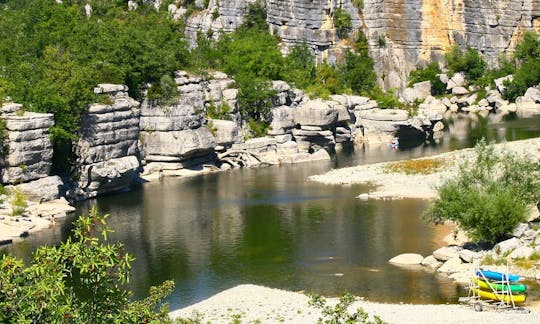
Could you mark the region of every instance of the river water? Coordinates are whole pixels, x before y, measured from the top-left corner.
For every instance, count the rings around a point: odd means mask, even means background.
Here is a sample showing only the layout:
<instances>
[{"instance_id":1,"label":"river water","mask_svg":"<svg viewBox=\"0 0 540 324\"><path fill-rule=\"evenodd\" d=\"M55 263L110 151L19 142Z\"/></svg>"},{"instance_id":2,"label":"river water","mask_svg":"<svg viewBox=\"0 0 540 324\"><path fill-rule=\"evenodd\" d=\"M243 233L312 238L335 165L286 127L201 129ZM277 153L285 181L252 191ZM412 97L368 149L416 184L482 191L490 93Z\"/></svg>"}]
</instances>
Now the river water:
<instances>
[{"instance_id":1,"label":"river water","mask_svg":"<svg viewBox=\"0 0 540 324\"><path fill-rule=\"evenodd\" d=\"M481 137L500 142L540 136L540 117L489 123L485 120L472 121L468 119L455 120L447 126L451 131L437 142L419 143L402 141L400 150L393 150L384 145L349 148L337 153L333 161L237 170L188 178L167 178L157 182L147 183L133 191L106 196L80 203L77 215L86 212L95 204L101 212L110 214L109 223L116 231L110 239L123 242L128 252L135 256L131 286L137 298L145 297L150 286L173 278L177 287L169 299L172 309L195 303L225 289L244 283L249 283L297 291L301 290L332 296L341 295L345 290L373 301L417 303L455 303L462 290L447 278L422 269L410 270L387 264L389 259L400 253L413 252L428 255L442 244L441 239L450 229L424 223L419 217L428 205L426 201L414 199L390 201L361 201L355 197L370 189L366 186L330 186L306 181L307 176L323 173L332 168L423 156L471 146ZM22 242L5 247L0 251L28 259L39 244L56 244L69 235L74 215L69 217L55 229L33 234Z\"/></svg>"}]
</instances>

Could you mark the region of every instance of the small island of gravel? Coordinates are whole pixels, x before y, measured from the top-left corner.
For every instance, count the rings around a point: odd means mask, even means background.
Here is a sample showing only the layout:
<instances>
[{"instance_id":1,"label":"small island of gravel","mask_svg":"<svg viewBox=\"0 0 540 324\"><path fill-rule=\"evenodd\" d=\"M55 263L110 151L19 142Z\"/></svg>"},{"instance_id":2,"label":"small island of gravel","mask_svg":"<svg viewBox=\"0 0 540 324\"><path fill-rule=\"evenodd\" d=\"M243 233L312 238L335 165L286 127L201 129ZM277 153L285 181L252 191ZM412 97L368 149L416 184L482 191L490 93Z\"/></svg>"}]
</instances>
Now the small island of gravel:
<instances>
[{"instance_id":1,"label":"small island of gravel","mask_svg":"<svg viewBox=\"0 0 540 324\"><path fill-rule=\"evenodd\" d=\"M443 160L445 165L427 174L408 174L391 171L388 167L397 162L387 162L332 170L324 174L311 176L309 180L327 184L345 185L365 183L375 185L374 191L367 193L359 193L361 198L391 198L395 199L406 198L420 198L429 199L437 197L437 192L436 188L457 174L460 163L473 158L475 154L475 149L465 149L413 160L415 161L428 160ZM540 159L540 138L509 142L494 145L496 151L507 150L523 156L528 156L534 159Z\"/></svg>"}]
</instances>

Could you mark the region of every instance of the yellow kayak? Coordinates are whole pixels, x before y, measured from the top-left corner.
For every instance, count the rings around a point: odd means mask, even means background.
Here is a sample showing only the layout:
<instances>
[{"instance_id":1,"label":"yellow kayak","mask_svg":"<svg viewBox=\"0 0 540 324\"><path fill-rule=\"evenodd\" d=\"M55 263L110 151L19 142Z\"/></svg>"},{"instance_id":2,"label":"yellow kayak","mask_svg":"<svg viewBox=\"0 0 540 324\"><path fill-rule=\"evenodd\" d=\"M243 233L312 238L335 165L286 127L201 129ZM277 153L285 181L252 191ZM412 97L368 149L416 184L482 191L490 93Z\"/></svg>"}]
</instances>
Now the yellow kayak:
<instances>
[{"instance_id":1,"label":"yellow kayak","mask_svg":"<svg viewBox=\"0 0 540 324\"><path fill-rule=\"evenodd\" d=\"M512 303L512 299L515 304L520 304L524 303L526 299L526 295L520 294L513 295L511 296L508 294L497 294L492 292L481 290L477 288L472 288L475 294L485 299L488 299L498 301L503 301L507 303Z\"/></svg>"}]
</instances>

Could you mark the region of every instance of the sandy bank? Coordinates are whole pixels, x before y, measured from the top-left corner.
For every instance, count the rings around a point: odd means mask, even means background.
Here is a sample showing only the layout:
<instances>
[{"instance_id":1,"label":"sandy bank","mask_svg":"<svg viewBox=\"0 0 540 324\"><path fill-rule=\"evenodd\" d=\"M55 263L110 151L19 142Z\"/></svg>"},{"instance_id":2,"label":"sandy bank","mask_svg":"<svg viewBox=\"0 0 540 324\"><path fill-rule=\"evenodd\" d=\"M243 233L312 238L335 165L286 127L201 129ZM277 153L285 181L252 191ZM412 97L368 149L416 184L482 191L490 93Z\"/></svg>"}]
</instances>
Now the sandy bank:
<instances>
[{"instance_id":1,"label":"sandy bank","mask_svg":"<svg viewBox=\"0 0 540 324\"><path fill-rule=\"evenodd\" d=\"M309 180L327 184L344 185L364 183L370 183L377 187L374 191L368 193L369 198L424 198L429 199L437 196L436 188L457 174L458 166L461 162L474 157L475 153L474 149L464 149L429 157L429 159L444 159L447 165L442 169L431 174L425 175L417 174L413 175L409 175L402 173L389 173L385 169L389 162L358 166L332 170L324 174L309 177ZM498 151L505 149L512 151L520 155L528 155L540 158L540 138L539 138L496 144L494 148Z\"/></svg>"},{"instance_id":2,"label":"sandy bank","mask_svg":"<svg viewBox=\"0 0 540 324\"><path fill-rule=\"evenodd\" d=\"M231 323L235 318L244 323L258 322L263 323L316 323L321 313L308 305L309 298L305 294L251 285L241 285L224 291L196 304L170 313L170 317L191 317L198 312L203 323ZM471 307L459 305L423 305L374 303L365 301L358 301L353 304L354 308L361 307L371 315L377 315L383 320L390 323L463 323L508 323L517 322L540 323L540 313L533 311L527 314L510 311L491 311L475 312ZM337 299L330 299L329 302L335 303Z\"/></svg>"}]
</instances>

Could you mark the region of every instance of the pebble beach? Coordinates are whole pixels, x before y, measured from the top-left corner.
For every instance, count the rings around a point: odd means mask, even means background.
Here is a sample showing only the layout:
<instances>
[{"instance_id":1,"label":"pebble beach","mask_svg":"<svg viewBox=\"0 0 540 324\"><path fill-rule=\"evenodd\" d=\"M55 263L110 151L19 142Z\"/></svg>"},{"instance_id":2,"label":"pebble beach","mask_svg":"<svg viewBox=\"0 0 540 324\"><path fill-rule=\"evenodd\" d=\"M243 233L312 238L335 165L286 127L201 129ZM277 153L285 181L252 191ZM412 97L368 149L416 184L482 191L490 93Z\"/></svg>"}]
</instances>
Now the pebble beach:
<instances>
[{"instance_id":1,"label":"pebble beach","mask_svg":"<svg viewBox=\"0 0 540 324\"><path fill-rule=\"evenodd\" d=\"M253 285L240 285L226 290L196 304L174 311L169 314L171 318L196 318L204 323L316 323L321 316L321 311L309 306L309 297L301 292L293 292ZM372 321L374 315L378 316L387 323L407 324L414 323L469 323L482 324L527 322L528 323L540 323L540 313L535 310L531 310L527 313L509 310L503 310L485 309L481 312L477 312L470 305L452 305L448 304L438 305L386 304L360 300L351 305L350 310L354 310L360 307L369 314ZM332 298L327 300L329 305L337 303L337 298Z\"/></svg>"}]
</instances>

